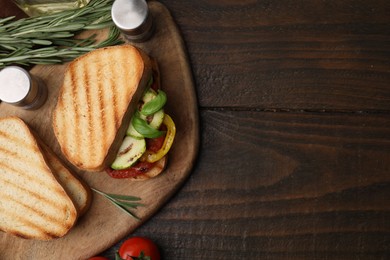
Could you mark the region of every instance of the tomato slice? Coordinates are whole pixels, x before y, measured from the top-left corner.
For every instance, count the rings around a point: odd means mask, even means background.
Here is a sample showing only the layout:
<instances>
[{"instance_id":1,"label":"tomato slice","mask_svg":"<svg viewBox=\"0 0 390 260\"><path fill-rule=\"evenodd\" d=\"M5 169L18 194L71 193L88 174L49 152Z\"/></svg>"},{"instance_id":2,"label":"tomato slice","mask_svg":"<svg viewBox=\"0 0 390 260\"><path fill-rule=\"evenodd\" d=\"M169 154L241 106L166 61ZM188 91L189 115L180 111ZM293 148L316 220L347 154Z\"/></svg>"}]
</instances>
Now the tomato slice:
<instances>
[{"instance_id":1,"label":"tomato slice","mask_svg":"<svg viewBox=\"0 0 390 260\"><path fill-rule=\"evenodd\" d=\"M120 179L125 178L131 178L145 173L151 169L154 165L156 163L151 163L144 161L145 162L139 161L133 166L129 168L121 170L114 170L111 168L106 169L107 174L114 178Z\"/></svg>"},{"instance_id":2,"label":"tomato slice","mask_svg":"<svg viewBox=\"0 0 390 260\"><path fill-rule=\"evenodd\" d=\"M155 153L161 149L164 143L164 142L166 135L167 134L165 134L161 136L156 138L145 138L146 144L146 149L150 151L155 152ZM166 131L166 129L165 125L162 125L159 130L162 131Z\"/></svg>"},{"instance_id":3,"label":"tomato slice","mask_svg":"<svg viewBox=\"0 0 390 260\"><path fill-rule=\"evenodd\" d=\"M165 135L162 136L157 138L150 139L148 138L145 139L146 143L146 147L148 151L149 150L156 153L159 149L160 150L163 144L165 139Z\"/></svg>"}]
</instances>

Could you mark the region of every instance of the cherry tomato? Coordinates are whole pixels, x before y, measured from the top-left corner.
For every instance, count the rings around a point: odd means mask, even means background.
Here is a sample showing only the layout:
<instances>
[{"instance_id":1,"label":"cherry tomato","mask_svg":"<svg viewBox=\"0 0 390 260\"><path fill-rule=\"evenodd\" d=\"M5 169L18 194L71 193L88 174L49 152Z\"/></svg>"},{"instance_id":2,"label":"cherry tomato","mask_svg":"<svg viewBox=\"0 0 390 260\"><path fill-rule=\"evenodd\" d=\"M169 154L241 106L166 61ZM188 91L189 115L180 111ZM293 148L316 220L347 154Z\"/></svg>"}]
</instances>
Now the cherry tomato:
<instances>
[{"instance_id":1,"label":"cherry tomato","mask_svg":"<svg viewBox=\"0 0 390 260\"><path fill-rule=\"evenodd\" d=\"M98 256L94 256L96 257L89 258L88 260L111 260L109 258Z\"/></svg>"},{"instance_id":2,"label":"cherry tomato","mask_svg":"<svg viewBox=\"0 0 390 260\"><path fill-rule=\"evenodd\" d=\"M140 237L132 237L123 242L119 249L119 254L122 259L133 259L129 257L138 257L142 254L140 253L143 252L144 256L149 256L151 260L160 260L160 254L158 249L155 243L149 239L148 238Z\"/></svg>"}]
</instances>

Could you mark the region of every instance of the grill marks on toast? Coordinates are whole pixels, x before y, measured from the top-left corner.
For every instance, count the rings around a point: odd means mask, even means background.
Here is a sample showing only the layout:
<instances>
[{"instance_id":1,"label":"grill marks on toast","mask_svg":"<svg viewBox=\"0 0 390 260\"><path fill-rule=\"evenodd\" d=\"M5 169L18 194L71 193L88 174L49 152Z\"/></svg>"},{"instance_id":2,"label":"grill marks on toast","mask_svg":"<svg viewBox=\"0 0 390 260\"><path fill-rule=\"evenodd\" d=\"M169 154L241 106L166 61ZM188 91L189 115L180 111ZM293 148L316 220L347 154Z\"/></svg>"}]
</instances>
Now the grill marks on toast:
<instances>
[{"instance_id":1,"label":"grill marks on toast","mask_svg":"<svg viewBox=\"0 0 390 260\"><path fill-rule=\"evenodd\" d=\"M15 229L10 226L8 227L3 227L3 231L25 238L36 238L38 235L44 239L48 239L57 237L61 236L61 229L56 228L51 226L44 226L38 225L39 221L46 221L48 220L55 224L60 228L62 224L62 221L50 216L47 216L45 212L41 211L37 211L28 205L31 204L22 203L14 198L8 195L9 194L4 194L0 191L3 200L7 200L16 205L13 211L6 211L0 220L4 223L17 222L19 227L19 228ZM23 233L20 230L20 226L23 226ZM21 214L18 212L25 212L28 214ZM69 225L68 229L71 228Z\"/></svg>"},{"instance_id":2,"label":"grill marks on toast","mask_svg":"<svg viewBox=\"0 0 390 260\"><path fill-rule=\"evenodd\" d=\"M48 146L41 142L41 146L45 152L48 162L50 166L54 172L56 178L63 187L67 193L73 201L77 209L80 216L86 212L89 207L91 200L91 191L89 187L85 183L74 176L69 170L51 150Z\"/></svg>"},{"instance_id":3,"label":"grill marks on toast","mask_svg":"<svg viewBox=\"0 0 390 260\"><path fill-rule=\"evenodd\" d=\"M74 73L70 73L66 75L65 81L68 81L69 89L63 89L63 100L57 105L62 109L71 115L75 115L78 108L78 104L75 99L76 99L75 94L77 90L76 85L76 77ZM70 121L66 121L61 114L54 114L60 118L57 122L60 126L61 129L67 129L62 134L65 136L62 140L67 148L67 153L73 154L76 148L73 146L78 143L76 142L77 134L76 127L70 127L70 125L79 126L79 117L73 117ZM74 69L71 65L68 69L72 72Z\"/></svg>"},{"instance_id":4,"label":"grill marks on toast","mask_svg":"<svg viewBox=\"0 0 390 260\"><path fill-rule=\"evenodd\" d=\"M14 135L14 134L7 131L4 131L0 130L0 141L7 143L12 143L15 145L21 146L25 146L25 149L29 149L34 151L32 152L35 152L39 150L35 145L36 144L29 142L30 143L26 143L24 139ZM14 152L10 149L8 149L9 152L15 153L17 152ZM5 150L6 150L6 146L5 144L2 148Z\"/></svg>"},{"instance_id":5,"label":"grill marks on toast","mask_svg":"<svg viewBox=\"0 0 390 260\"><path fill-rule=\"evenodd\" d=\"M39 170L46 170L46 169L39 160L36 154L40 152L39 148L33 143L28 143L23 139L6 132L0 130L0 152L8 156L0 158L0 165L4 159L4 163L5 162L9 160L6 158L11 158L20 164L17 165L22 164L22 169L18 169L21 172L25 171L30 168L42 168ZM12 149L15 147L21 147L21 149ZM8 162L5 164L8 165Z\"/></svg>"},{"instance_id":6,"label":"grill marks on toast","mask_svg":"<svg viewBox=\"0 0 390 260\"><path fill-rule=\"evenodd\" d=\"M83 149L83 147L89 147L90 143L91 136L94 130L92 129L91 118L92 117L90 107L90 92L93 87L90 81L90 76L88 73L88 65L82 62L75 72L77 80L75 83L73 91L75 91L74 95L76 98L77 109L74 117L78 119L78 127L83 131L76 131L75 139L78 140L75 144L75 151L83 151L79 154L80 160L82 162L87 158L91 158L92 149ZM85 85L85 87L82 86Z\"/></svg>"},{"instance_id":7,"label":"grill marks on toast","mask_svg":"<svg viewBox=\"0 0 390 260\"><path fill-rule=\"evenodd\" d=\"M20 192L25 192L29 194L29 196L30 196L39 201L42 201L49 204L50 203L55 203L55 201L49 199L44 196L40 193L28 188L29 187L23 186L23 187L14 182L15 178L10 179L8 178L4 178L4 175L0 175L0 180L6 184L8 189L14 190L18 190L18 192L14 194L19 194L17 193ZM23 201L19 201L18 202L17 197L12 197L11 201L12 200L16 203L18 203L22 205L26 205ZM4 196L9 196L10 199L9 193L5 194L0 189L0 193ZM1 165L8 169L12 171L12 168L7 167L3 165Z\"/></svg>"},{"instance_id":8,"label":"grill marks on toast","mask_svg":"<svg viewBox=\"0 0 390 260\"><path fill-rule=\"evenodd\" d=\"M113 120L114 118L114 123L116 128L119 128L120 124L120 121L118 107L114 105L114 106L112 107L114 111L113 113L114 115ZM114 79L112 79L110 80L110 84L111 92L114 93L115 91L115 83ZM114 95L112 100L113 102L113 104L117 104L117 100L116 95Z\"/></svg>"},{"instance_id":9,"label":"grill marks on toast","mask_svg":"<svg viewBox=\"0 0 390 260\"><path fill-rule=\"evenodd\" d=\"M137 103L141 95L137 94L144 92L144 86L138 87L141 81L146 83L151 74L150 59L133 46L126 45L103 48L93 51L76 59L68 65L58 99L57 105L53 114L53 128L63 153L72 164L84 170L102 170L106 165L110 154L119 148L117 133L124 133L123 129L127 127L129 111L134 108L133 103ZM144 75L145 67L148 72Z\"/></svg>"},{"instance_id":10,"label":"grill marks on toast","mask_svg":"<svg viewBox=\"0 0 390 260\"><path fill-rule=\"evenodd\" d=\"M126 95L125 88L123 84L120 80L122 78L121 69L122 66L117 65L124 64L121 59L124 53L116 52L111 52L109 53L102 53L102 57L105 61L104 65L99 67L100 71L99 75L102 80L100 85L102 93L102 102L104 110L101 114L96 116L100 117L105 121L104 125L104 129L99 129L104 132L103 138L110 141L105 142L104 151L106 153L111 145L115 137L117 130L120 126L121 122L121 115L123 112L119 110L118 105L118 101L122 95Z\"/></svg>"},{"instance_id":11,"label":"grill marks on toast","mask_svg":"<svg viewBox=\"0 0 390 260\"><path fill-rule=\"evenodd\" d=\"M32 191L26 187L22 187L15 183L11 180L7 180L1 179L7 186L7 190L9 190L12 192L5 192L4 190L0 190L0 194L2 198L9 202L4 205L11 205L15 208L20 209L17 211L4 211L5 216L10 216L10 219L14 218L18 218L22 222L27 222L31 223L31 217L25 217L29 214L34 216L34 218L40 218L42 222L48 220L52 223L54 223L60 227L62 224L63 219L58 216L60 216L59 211L55 204L56 201L51 200L39 193ZM32 206L30 206L39 203L45 204L45 208L37 209ZM28 194L28 200L25 196L23 201L20 196L13 196L16 194ZM28 213L28 214L22 215L17 212L24 212ZM62 210L66 211L66 207ZM34 224L35 227L39 225Z\"/></svg>"},{"instance_id":12,"label":"grill marks on toast","mask_svg":"<svg viewBox=\"0 0 390 260\"><path fill-rule=\"evenodd\" d=\"M96 149L98 145L102 145L101 141L97 142L95 140L104 140L105 125L104 116L104 108L101 100L102 94L104 90L104 83L100 80L96 80L101 72L96 66L92 66L87 69L86 67L87 65L85 61L83 64L85 74L84 78L87 79L85 82L80 82L80 88L83 88L82 84L85 84L86 88L86 93L88 112L89 117L83 118L87 121L88 129L87 135L84 137L85 141L85 146L86 152L81 160L83 161L87 161L91 158L92 161L96 161L100 158L105 156L101 149ZM90 62L99 62L96 58Z\"/></svg>"},{"instance_id":13,"label":"grill marks on toast","mask_svg":"<svg viewBox=\"0 0 390 260\"><path fill-rule=\"evenodd\" d=\"M92 95L92 97L96 97L93 101L92 105L96 104L97 103L96 107L99 109L93 113L95 121L95 125L99 127L99 131L94 131L95 137L96 139L105 137L107 131L106 129L108 126L106 122L108 119L106 114L105 111L109 106L105 100L104 97L105 92L105 88L109 88L111 86L105 86L105 82L99 81L96 83L98 84L97 89L97 95ZM96 74L98 74L102 73L99 69L98 67L97 70ZM93 138L89 141L93 142Z\"/></svg>"},{"instance_id":14,"label":"grill marks on toast","mask_svg":"<svg viewBox=\"0 0 390 260\"><path fill-rule=\"evenodd\" d=\"M0 162L0 166L1 166L3 170L6 170L13 173L12 176L4 174L0 175L0 180L8 183L12 183L14 185L19 185L18 187L29 193L30 195L35 197L40 200L55 204L56 200L51 197L49 198L42 196L42 191L47 189L47 185L45 183L46 180L42 178L41 179L33 178L36 177L32 174L28 174L28 170L14 167L10 166L3 162ZM56 193L61 193L61 189L52 189L49 191ZM34 189L30 188L32 186L39 189ZM41 170L46 170L45 168Z\"/></svg>"},{"instance_id":15,"label":"grill marks on toast","mask_svg":"<svg viewBox=\"0 0 390 260\"><path fill-rule=\"evenodd\" d=\"M77 211L72 201L53 175L48 165L33 134L22 120L15 117L6 118L0 119L0 200L0 229L13 234L27 238L34 238L44 240L65 235L74 224L77 218Z\"/></svg>"}]
</instances>

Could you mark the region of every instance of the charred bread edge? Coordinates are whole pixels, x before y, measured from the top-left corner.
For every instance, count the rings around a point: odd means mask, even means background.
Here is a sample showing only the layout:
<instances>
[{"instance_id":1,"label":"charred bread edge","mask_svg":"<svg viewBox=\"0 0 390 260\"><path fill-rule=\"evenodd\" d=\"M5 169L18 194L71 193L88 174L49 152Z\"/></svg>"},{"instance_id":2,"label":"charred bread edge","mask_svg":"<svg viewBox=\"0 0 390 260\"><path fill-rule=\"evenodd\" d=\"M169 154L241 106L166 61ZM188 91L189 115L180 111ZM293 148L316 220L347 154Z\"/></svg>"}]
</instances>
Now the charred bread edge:
<instances>
[{"instance_id":1,"label":"charred bread edge","mask_svg":"<svg viewBox=\"0 0 390 260\"><path fill-rule=\"evenodd\" d=\"M54 169L49 160L47 153L51 153L53 155L59 160L63 167L65 167L74 178L81 183L81 185L85 188L87 192L89 197L88 206L88 208L91 202L91 197L92 193L89 188L80 178L76 177L70 169L66 167L64 163L42 139L35 130L28 126L31 132L36 140L37 143L41 153L47 165L50 169L51 170L54 177L71 200L75 208L77 213L77 217L76 221L83 214L84 214L87 209L80 209L78 208L74 198L67 192L67 190L58 178L57 174L56 174Z\"/></svg>"},{"instance_id":2,"label":"charred bread edge","mask_svg":"<svg viewBox=\"0 0 390 260\"><path fill-rule=\"evenodd\" d=\"M138 101L141 99L144 92L152 75L152 67L151 58L142 50L132 45L130 45L137 49L144 62L144 70L141 79L130 103L122 119L122 121L114 139L114 140L107 152L106 158L101 166L94 169L88 169L91 170L101 171L103 170L110 166L110 165L115 159L120 146L122 144L124 136L126 135L126 131L131 120L132 116L138 105ZM105 48L111 48L110 46ZM125 44L121 46L126 46Z\"/></svg>"},{"instance_id":3,"label":"charred bread edge","mask_svg":"<svg viewBox=\"0 0 390 260\"><path fill-rule=\"evenodd\" d=\"M72 176L75 180L79 182L80 186L82 186L85 191L87 195L87 199L86 203L83 208L78 208L75 199L69 193L68 195L71 199L73 202L80 217L85 214L88 210L92 202L92 191L88 184L76 174L55 154L53 150L36 135L36 138L38 138L38 144L39 144L42 151L43 151L43 155L48 164L52 171L54 171L46 153L51 153L62 165ZM62 183L58 178L56 173L52 173L57 179L58 182L62 185L64 190L67 192L66 184Z\"/></svg>"}]
</instances>

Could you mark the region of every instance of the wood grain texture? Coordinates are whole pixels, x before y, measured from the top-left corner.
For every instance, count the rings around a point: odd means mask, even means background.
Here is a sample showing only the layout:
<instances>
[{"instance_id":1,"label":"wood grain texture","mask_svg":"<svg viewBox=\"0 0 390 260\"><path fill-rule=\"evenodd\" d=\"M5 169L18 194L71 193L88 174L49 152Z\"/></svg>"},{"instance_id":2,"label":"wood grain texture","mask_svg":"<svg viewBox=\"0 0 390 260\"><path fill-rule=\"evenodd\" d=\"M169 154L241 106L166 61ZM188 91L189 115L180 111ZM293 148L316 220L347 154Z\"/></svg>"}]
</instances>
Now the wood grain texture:
<instances>
[{"instance_id":1,"label":"wood grain texture","mask_svg":"<svg viewBox=\"0 0 390 260\"><path fill-rule=\"evenodd\" d=\"M294 1L288 0L276 1L272 0L260 1L172 1L163 1L174 14L186 40L198 86L200 105L207 107L224 106L285 109L373 110L389 110L390 50L390 27L389 23L390 3L386 1L358 1L354 0L342 1Z\"/></svg>"},{"instance_id":2,"label":"wood grain texture","mask_svg":"<svg viewBox=\"0 0 390 260\"><path fill-rule=\"evenodd\" d=\"M390 26L390 2L383 0L366 1L354 0L330 1L255 0L181 1L161 0L170 10L181 30L192 64L199 99L201 126L201 149L194 172L179 193L149 221L137 229L132 235L148 236L158 243L165 259L351 259L390 259L390 253L390 108ZM114 260L114 252L127 237L102 254Z\"/></svg>"},{"instance_id":3,"label":"wood grain texture","mask_svg":"<svg viewBox=\"0 0 390 260\"><path fill-rule=\"evenodd\" d=\"M390 249L390 174L390 121L388 116L298 113L282 113L208 110L202 112L202 140L198 163L188 182L166 207L149 222L141 227L133 234L152 237L160 245L165 259L293 259L386 259ZM112 257L119 245L104 253Z\"/></svg>"},{"instance_id":4,"label":"wood grain texture","mask_svg":"<svg viewBox=\"0 0 390 260\"><path fill-rule=\"evenodd\" d=\"M193 172L178 193L146 223L101 254L113 260L115 251L126 238L135 235L151 237L158 244L165 260L210 259L352 259L390 259L390 183L389 178L390 158L390 108L390 52L390 2L386 0L345 0L333 1L311 0L215 0L183 1L160 0L170 11L178 26L188 51L196 84L200 114L201 149Z\"/></svg>"}]
</instances>

